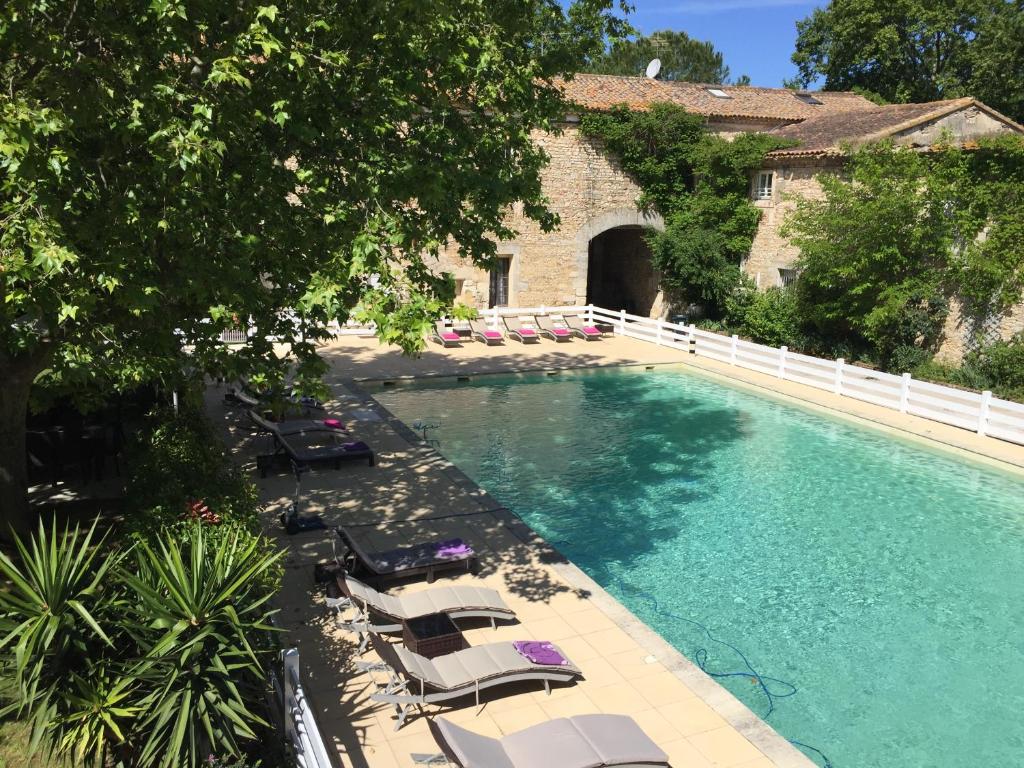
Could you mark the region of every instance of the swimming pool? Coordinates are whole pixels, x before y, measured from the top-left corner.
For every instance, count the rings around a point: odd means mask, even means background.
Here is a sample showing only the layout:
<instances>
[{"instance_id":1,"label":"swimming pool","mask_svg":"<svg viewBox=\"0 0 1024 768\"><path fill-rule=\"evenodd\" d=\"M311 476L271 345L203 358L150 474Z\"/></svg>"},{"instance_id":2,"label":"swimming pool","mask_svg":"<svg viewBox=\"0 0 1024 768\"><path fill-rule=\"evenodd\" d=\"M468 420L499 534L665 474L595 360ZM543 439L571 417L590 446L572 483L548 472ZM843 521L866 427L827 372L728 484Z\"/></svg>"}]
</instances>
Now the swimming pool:
<instances>
[{"instance_id":1,"label":"swimming pool","mask_svg":"<svg viewBox=\"0 0 1024 768\"><path fill-rule=\"evenodd\" d=\"M1024 754L1024 480L676 369L624 370L515 377L482 377L466 383L421 383L378 391L374 396L406 423L434 420L442 453L528 523L686 656L697 661L706 648L708 670L729 672L746 668L734 650L709 640L696 621L743 652L760 674L792 683L798 693L778 700L768 720L784 737L819 747L836 767L1020 765ZM770 708L764 691L748 676L722 678L720 682L761 716ZM785 686L768 681L769 690L785 694Z\"/></svg>"}]
</instances>

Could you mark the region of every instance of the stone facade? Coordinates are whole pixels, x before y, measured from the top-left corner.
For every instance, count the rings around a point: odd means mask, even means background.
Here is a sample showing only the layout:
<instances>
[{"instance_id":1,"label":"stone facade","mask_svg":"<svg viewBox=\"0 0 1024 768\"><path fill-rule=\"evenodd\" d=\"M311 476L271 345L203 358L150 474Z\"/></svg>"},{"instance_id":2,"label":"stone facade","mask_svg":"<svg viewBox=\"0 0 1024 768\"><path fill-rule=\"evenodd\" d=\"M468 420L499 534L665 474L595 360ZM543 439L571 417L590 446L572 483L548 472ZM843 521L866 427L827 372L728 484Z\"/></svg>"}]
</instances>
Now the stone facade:
<instances>
[{"instance_id":1,"label":"stone facade","mask_svg":"<svg viewBox=\"0 0 1024 768\"><path fill-rule=\"evenodd\" d=\"M634 244L641 239L643 227L663 228L660 216L643 216L636 207L641 191L635 182L591 140L581 136L577 125L567 124L559 135L536 132L533 138L552 158L542 177L544 190L552 209L560 218L560 228L545 234L535 222L524 217L518 208L511 212L508 225L519 233L514 241L499 243L498 254L511 259L507 305L525 307L540 306L581 305L586 303L591 240L606 231L621 227L630 227L634 234ZM490 277L487 271L475 267L459 257L457 245L451 243L439 256L438 269L453 273L459 293L457 302L484 309L490 305Z\"/></svg>"}]
</instances>

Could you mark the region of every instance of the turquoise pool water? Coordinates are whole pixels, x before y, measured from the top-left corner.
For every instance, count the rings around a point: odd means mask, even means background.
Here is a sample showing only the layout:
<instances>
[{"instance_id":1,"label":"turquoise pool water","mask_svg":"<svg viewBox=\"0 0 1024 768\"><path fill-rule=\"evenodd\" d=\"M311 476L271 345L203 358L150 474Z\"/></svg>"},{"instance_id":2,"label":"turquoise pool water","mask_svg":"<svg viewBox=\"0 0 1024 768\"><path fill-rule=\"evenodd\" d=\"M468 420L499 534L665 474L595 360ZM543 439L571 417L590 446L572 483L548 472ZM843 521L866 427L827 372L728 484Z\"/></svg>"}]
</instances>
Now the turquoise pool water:
<instances>
[{"instance_id":1,"label":"turquoise pool water","mask_svg":"<svg viewBox=\"0 0 1024 768\"><path fill-rule=\"evenodd\" d=\"M1024 766L1024 481L675 369L623 371L523 377L483 377L463 384L419 384L380 391L374 396L406 423L434 420L441 451L687 656L698 661L706 648L708 670L728 673L746 668L734 650L709 640L693 620L742 651L761 675L792 682L796 695L777 699L768 720L784 737L816 746L837 768ZM721 682L758 714L766 714L769 700L749 676L721 678ZM768 682L771 691L786 693L784 685Z\"/></svg>"}]
</instances>

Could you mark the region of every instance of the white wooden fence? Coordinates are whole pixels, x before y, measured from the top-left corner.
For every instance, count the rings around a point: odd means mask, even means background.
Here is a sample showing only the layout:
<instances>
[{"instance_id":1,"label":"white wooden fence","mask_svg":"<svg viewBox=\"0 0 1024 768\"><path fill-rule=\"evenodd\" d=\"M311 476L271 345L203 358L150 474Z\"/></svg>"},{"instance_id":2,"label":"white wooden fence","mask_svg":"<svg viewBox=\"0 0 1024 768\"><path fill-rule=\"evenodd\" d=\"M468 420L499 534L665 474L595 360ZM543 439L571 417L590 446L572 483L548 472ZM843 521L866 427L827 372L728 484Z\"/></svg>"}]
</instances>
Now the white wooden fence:
<instances>
[{"instance_id":1,"label":"white wooden fence","mask_svg":"<svg viewBox=\"0 0 1024 768\"><path fill-rule=\"evenodd\" d=\"M297 768L334 768L331 761L300 680L299 655L297 649L293 648L282 651L282 681L273 680L283 711L284 730L292 748Z\"/></svg>"},{"instance_id":2,"label":"white wooden fence","mask_svg":"<svg viewBox=\"0 0 1024 768\"><path fill-rule=\"evenodd\" d=\"M917 380L907 373L900 376L846 364L843 359L829 360L791 352L786 347L774 348L699 329L692 325L682 325L588 305L576 306L511 308L504 307L480 311L489 326L496 327L500 317L546 314L579 314L594 322L610 324L616 334L684 351L848 397L1019 444L1024 444L1024 405L994 397L990 391L977 393Z\"/></svg>"}]
</instances>

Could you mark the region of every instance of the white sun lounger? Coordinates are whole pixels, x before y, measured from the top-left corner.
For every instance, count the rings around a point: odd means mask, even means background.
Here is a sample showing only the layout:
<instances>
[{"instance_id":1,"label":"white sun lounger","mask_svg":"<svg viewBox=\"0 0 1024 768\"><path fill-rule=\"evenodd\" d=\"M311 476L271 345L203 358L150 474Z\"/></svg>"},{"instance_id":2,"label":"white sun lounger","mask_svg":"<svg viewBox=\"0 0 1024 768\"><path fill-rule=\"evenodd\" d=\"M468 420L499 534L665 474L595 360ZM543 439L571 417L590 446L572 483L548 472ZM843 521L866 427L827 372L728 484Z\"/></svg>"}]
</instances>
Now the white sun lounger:
<instances>
[{"instance_id":1,"label":"white sun lounger","mask_svg":"<svg viewBox=\"0 0 1024 768\"><path fill-rule=\"evenodd\" d=\"M669 757L647 735L632 718L622 715L588 714L553 719L507 735L499 739L481 735L460 727L441 717L435 718L428 723L431 733L442 752L438 755L413 755L414 762L423 765L440 765L442 761L460 768L599 768L649 768L653 766L667 768Z\"/></svg>"},{"instance_id":2,"label":"white sun lounger","mask_svg":"<svg viewBox=\"0 0 1024 768\"><path fill-rule=\"evenodd\" d=\"M370 641L381 658L381 663L355 662L356 668L362 671L383 671L389 674L388 682L370 697L373 701L395 705L397 713L396 731L403 725L411 709L428 704L441 703L474 693L477 707L481 690L508 683L541 680L549 694L551 682L570 682L583 675L571 662L563 665L544 665L531 662L517 651L512 642L498 642L475 646L452 653L428 659L401 646L392 644L373 634Z\"/></svg>"},{"instance_id":3,"label":"white sun lounger","mask_svg":"<svg viewBox=\"0 0 1024 768\"><path fill-rule=\"evenodd\" d=\"M470 323L473 338L488 345L502 344L504 336L499 330L490 328L482 321L478 319L472 319Z\"/></svg>"},{"instance_id":4,"label":"white sun lounger","mask_svg":"<svg viewBox=\"0 0 1024 768\"><path fill-rule=\"evenodd\" d=\"M573 334L572 330L564 325L557 324L552 316L540 315L537 319L539 330L542 335L558 342L567 342L571 341Z\"/></svg>"},{"instance_id":5,"label":"white sun lounger","mask_svg":"<svg viewBox=\"0 0 1024 768\"><path fill-rule=\"evenodd\" d=\"M573 334L578 336L587 340L597 340L603 337L602 332L594 325L586 322L578 316L572 315L566 315L564 318L566 324Z\"/></svg>"},{"instance_id":6,"label":"white sun lounger","mask_svg":"<svg viewBox=\"0 0 1024 768\"><path fill-rule=\"evenodd\" d=\"M525 326L520 318L515 318L510 325L509 319L503 317L502 319L505 326L507 335L523 343L531 343L540 341L540 335L535 328Z\"/></svg>"},{"instance_id":7,"label":"white sun lounger","mask_svg":"<svg viewBox=\"0 0 1024 768\"><path fill-rule=\"evenodd\" d=\"M323 419L290 419L279 422L274 422L260 416L255 410L251 409L246 413L258 430L276 436L286 436L299 435L310 432L348 433L343 427L329 425Z\"/></svg>"},{"instance_id":8,"label":"white sun lounger","mask_svg":"<svg viewBox=\"0 0 1024 768\"><path fill-rule=\"evenodd\" d=\"M457 347L461 346L462 338L457 332L445 325L443 321L437 321L432 336L433 340L445 347Z\"/></svg>"},{"instance_id":9,"label":"white sun lounger","mask_svg":"<svg viewBox=\"0 0 1024 768\"><path fill-rule=\"evenodd\" d=\"M369 641L369 633L401 632L403 621L443 612L453 619L468 618L488 618L494 628L497 620L513 620L515 615L496 590L468 585L435 587L410 594L395 596L382 593L344 573L336 579L342 596L335 598L327 597L327 606L337 611L339 626L359 634L360 638L359 654L364 651ZM341 619L342 612L349 607L355 609L355 615L346 622ZM373 622L383 617L383 622Z\"/></svg>"}]
</instances>

